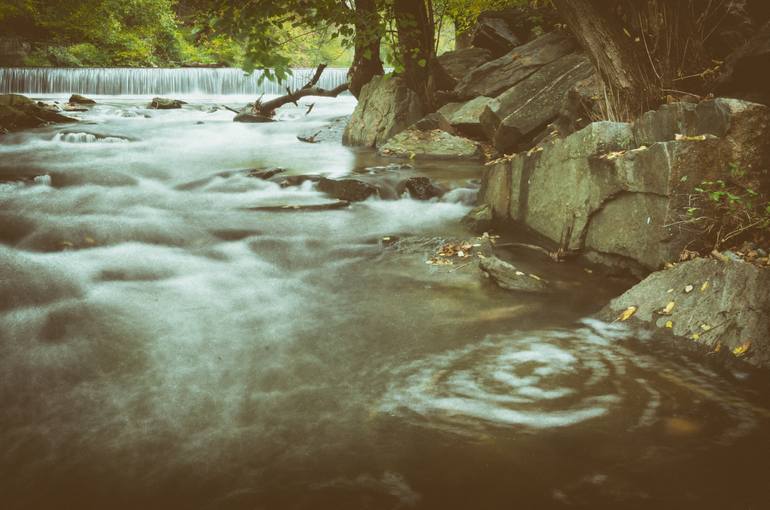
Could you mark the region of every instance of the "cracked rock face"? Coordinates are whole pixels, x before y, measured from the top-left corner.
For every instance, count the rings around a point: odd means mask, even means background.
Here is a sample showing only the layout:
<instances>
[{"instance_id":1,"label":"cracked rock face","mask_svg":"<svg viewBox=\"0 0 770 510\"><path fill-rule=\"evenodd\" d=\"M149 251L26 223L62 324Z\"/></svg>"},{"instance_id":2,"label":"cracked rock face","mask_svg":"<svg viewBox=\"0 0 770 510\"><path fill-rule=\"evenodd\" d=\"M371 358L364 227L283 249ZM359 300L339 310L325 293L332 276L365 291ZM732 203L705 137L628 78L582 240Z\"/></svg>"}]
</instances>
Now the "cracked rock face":
<instances>
[{"instance_id":1,"label":"cracked rock face","mask_svg":"<svg viewBox=\"0 0 770 510\"><path fill-rule=\"evenodd\" d=\"M767 169L770 163L767 140L770 133L770 113L767 106L738 100L720 98L697 104L671 104L647 113L634 123L596 122L564 138L544 143L528 151L506 158L487 168L482 186L482 201L490 205L496 218L522 223L552 240L604 264L621 267L643 275L677 259L683 249L701 234L682 222L688 197L702 181L719 179L728 175L731 167L737 164L746 171L746 178L760 187L768 185Z\"/></svg>"},{"instance_id":2,"label":"cracked rock face","mask_svg":"<svg viewBox=\"0 0 770 510\"><path fill-rule=\"evenodd\" d=\"M403 80L397 77L376 76L362 88L358 99L358 103L346 128L343 135L343 143L350 146L379 147L392 137L405 129L423 117L423 110L418 97L414 92L407 88Z\"/></svg>"},{"instance_id":3,"label":"cracked rock face","mask_svg":"<svg viewBox=\"0 0 770 510\"><path fill-rule=\"evenodd\" d=\"M601 319L613 320L630 307L638 308L630 321L666 336L678 337L703 346L712 352L723 351L733 353L753 365L770 368L770 271L758 268L748 263L732 261L724 262L712 259L695 259L652 274L612 302L599 313Z\"/></svg>"}]
</instances>

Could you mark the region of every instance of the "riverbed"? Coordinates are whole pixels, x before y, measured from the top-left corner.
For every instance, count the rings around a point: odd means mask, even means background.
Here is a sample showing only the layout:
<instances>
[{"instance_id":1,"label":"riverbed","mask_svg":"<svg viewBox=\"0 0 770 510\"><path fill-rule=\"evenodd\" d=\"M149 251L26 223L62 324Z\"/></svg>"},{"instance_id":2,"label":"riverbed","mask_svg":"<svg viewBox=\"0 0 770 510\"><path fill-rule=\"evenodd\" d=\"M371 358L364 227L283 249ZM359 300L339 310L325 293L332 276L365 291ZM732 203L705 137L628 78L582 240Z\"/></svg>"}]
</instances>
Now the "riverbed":
<instances>
[{"instance_id":1,"label":"riverbed","mask_svg":"<svg viewBox=\"0 0 770 510\"><path fill-rule=\"evenodd\" d=\"M424 251L392 249L391 240L475 239L459 222L472 207L482 164L398 162L335 142L301 143L296 137L351 113L354 98L318 99L282 108L274 124L237 124L223 105L237 107L254 98L193 96L182 110L147 110L148 96L97 96L97 106L76 115L82 122L4 136L0 141L0 496L4 508L451 509L546 508L766 508L770 500L765 484L770 474L770 393L764 376L745 369L725 369L663 348L620 323L604 324L589 317L630 284L572 262L559 264L537 254L508 250L500 253L526 271L555 283L556 292L538 297L506 292L480 277L474 266L436 266ZM239 170L277 168L289 175L379 175L388 181L423 174L450 192L430 201L372 198L340 210L259 209L333 202L309 182L287 188ZM35 98L63 101L66 95Z\"/></svg>"}]
</instances>

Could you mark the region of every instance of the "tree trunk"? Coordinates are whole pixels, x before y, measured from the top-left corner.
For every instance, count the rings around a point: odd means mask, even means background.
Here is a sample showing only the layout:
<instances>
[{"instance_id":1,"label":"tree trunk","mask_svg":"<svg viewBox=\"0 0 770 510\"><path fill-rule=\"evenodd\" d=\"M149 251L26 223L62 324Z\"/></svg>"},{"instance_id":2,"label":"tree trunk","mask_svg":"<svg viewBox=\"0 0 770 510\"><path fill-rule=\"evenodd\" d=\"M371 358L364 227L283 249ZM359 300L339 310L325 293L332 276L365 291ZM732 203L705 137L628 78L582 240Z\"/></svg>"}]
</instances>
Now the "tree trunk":
<instances>
[{"instance_id":1,"label":"tree trunk","mask_svg":"<svg viewBox=\"0 0 770 510\"><path fill-rule=\"evenodd\" d=\"M434 43L434 22L432 18L432 5L431 0L417 0L394 0L394 12L399 42L399 52L404 68L404 76L408 87L417 93L426 111L432 111L436 110L435 85L432 77L435 58Z\"/></svg>"},{"instance_id":2,"label":"tree trunk","mask_svg":"<svg viewBox=\"0 0 770 510\"><path fill-rule=\"evenodd\" d=\"M382 33L382 24L377 8L376 0L356 0L355 5L355 49L353 63L348 72L350 92L358 98L361 88L375 76L385 74L380 56L380 44Z\"/></svg>"},{"instance_id":3,"label":"tree trunk","mask_svg":"<svg viewBox=\"0 0 770 510\"><path fill-rule=\"evenodd\" d=\"M603 0L553 0L553 4L569 28L592 59L604 82L606 89L608 117L617 120L628 120L656 106L660 101L662 95L659 84L654 82L654 71L642 45L623 32L623 22L613 10L615 3Z\"/></svg>"}]
</instances>

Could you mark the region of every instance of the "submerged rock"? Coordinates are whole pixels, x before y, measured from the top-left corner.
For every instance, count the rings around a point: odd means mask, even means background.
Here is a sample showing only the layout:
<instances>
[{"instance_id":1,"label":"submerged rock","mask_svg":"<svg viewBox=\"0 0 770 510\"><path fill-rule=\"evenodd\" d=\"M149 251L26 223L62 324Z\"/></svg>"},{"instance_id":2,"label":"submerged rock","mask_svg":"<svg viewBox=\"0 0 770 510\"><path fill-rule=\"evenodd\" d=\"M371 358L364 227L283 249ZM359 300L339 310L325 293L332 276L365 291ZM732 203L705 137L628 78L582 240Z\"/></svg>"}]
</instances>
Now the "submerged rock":
<instances>
[{"instance_id":1,"label":"submerged rock","mask_svg":"<svg viewBox=\"0 0 770 510\"><path fill-rule=\"evenodd\" d=\"M248 106L243 109L235 116L233 120L234 122L251 123L266 123L275 122L275 120L272 116L264 115L259 113L255 113L251 107Z\"/></svg>"},{"instance_id":2,"label":"submerged rock","mask_svg":"<svg viewBox=\"0 0 770 510\"><path fill-rule=\"evenodd\" d=\"M664 335L670 335L684 342L705 345L713 352L725 351L756 365L770 369L770 270L759 268L749 263L708 259L695 259L652 274L609 304L599 315L605 320L615 320L627 310L634 310L631 321Z\"/></svg>"},{"instance_id":3,"label":"submerged rock","mask_svg":"<svg viewBox=\"0 0 770 510\"><path fill-rule=\"evenodd\" d=\"M548 286L541 278L528 274L518 270L511 264L493 255L479 258L479 267L495 284L504 289L514 291L539 293L548 291Z\"/></svg>"},{"instance_id":4,"label":"submerged rock","mask_svg":"<svg viewBox=\"0 0 770 510\"><path fill-rule=\"evenodd\" d=\"M398 195L403 195L403 193L408 192L411 198L418 200L429 200L443 195L443 190L434 185L428 177L420 176L412 177L400 182L396 188Z\"/></svg>"},{"instance_id":5,"label":"submerged rock","mask_svg":"<svg viewBox=\"0 0 770 510\"><path fill-rule=\"evenodd\" d=\"M257 168L248 170L246 174L247 176L266 180L270 179L278 175L284 173L286 169L279 167L265 169L263 168Z\"/></svg>"},{"instance_id":6,"label":"submerged rock","mask_svg":"<svg viewBox=\"0 0 770 510\"><path fill-rule=\"evenodd\" d=\"M372 196L377 196L379 192L378 188L371 184L355 179L330 179L321 177L317 185L319 190L337 199L349 202L362 201Z\"/></svg>"},{"instance_id":7,"label":"submerged rock","mask_svg":"<svg viewBox=\"0 0 770 510\"><path fill-rule=\"evenodd\" d=\"M379 153L384 156L388 156L423 159L446 159L469 160L480 160L484 157L479 144L471 140L453 135L441 130L422 131L415 129L409 129L396 135L387 143L381 147Z\"/></svg>"},{"instance_id":8,"label":"submerged rock","mask_svg":"<svg viewBox=\"0 0 770 510\"><path fill-rule=\"evenodd\" d=\"M318 175L277 175L269 179L283 188L296 186L300 186L306 182L318 182L322 177Z\"/></svg>"},{"instance_id":9,"label":"submerged rock","mask_svg":"<svg viewBox=\"0 0 770 510\"><path fill-rule=\"evenodd\" d=\"M328 124L322 127L300 133L297 137L298 140L308 143L321 143L326 142L341 143L343 134L346 126L351 116L344 116L333 120Z\"/></svg>"},{"instance_id":10,"label":"submerged rock","mask_svg":"<svg viewBox=\"0 0 770 510\"><path fill-rule=\"evenodd\" d=\"M180 109L183 105L187 104L186 102L179 100L167 98L155 97L148 106L149 109Z\"/></svg>"},{"instance_id":11,"label":"submerged rock","mask_svg":"<svg viewBox=\"0 0 770 510\"><path fill-rule=\"evenodd\" d=\"M368 83L362 87L357 104L343 135L343 143L352 146L379 147L392 137L423 117L423 108L417 95L407 87L403 79L398 77L384 76L376 76Z\"/></svg>"}]
</instances>

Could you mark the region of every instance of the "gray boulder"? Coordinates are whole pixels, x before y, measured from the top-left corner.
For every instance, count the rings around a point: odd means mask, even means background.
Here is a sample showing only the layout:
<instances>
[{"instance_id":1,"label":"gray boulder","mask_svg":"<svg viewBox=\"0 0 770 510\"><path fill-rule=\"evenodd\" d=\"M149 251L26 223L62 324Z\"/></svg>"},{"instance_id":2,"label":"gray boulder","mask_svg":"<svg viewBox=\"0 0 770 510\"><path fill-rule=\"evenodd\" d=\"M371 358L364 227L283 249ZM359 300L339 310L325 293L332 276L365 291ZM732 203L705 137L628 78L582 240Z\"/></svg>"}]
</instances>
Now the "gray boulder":
<instances>
[{"instance_id":1,"label":"gray boulder","mask_svg":"<svg viewBox=\"0 0 770 510\"><path fill-rule=\"evenodd\" d=\"M670 335L690 344L696 342L707 347L713 352L720 351L733 354L756 366L770 369L770 270L759 268L748 263L731 261L724 262L712 259L696 259L653 274L611 302L599 315L606 320L613 320L630 307L637 307L631 321L665 335Z\"/></svg>"},{"instance_id":2,"label":"gray boulder","mask_svg":"<svg viewBox=\"0 0 770 510\"><path fill-rule=\"evenodd\" d=\"M424 113L418 97L414 92L407 88L403 80L398 77L376 76L361 89L357 105L343 135L343 141L344 145L371 147L379 147L392 137L423 117Z\"/></svg>"},{"instance_id":3,"label":"gray boulder","mask_svg":"<svg viewBox=\"0 0 770 510\"><path fill-rule=\"evenodd\" d=\"M465 77L468 72L492 60L492 53L487 49L476 47L471 47L444 53L437 58L437 64L441 71L438 86L439 90L449 90L454 89L460 80Z\"/></svg>"},{"instance_id":4,"label":"gray boulder","mask_svg":"<svg viewBox=\"0 0 770 510\"><path fill-rule=\"evenodd\" d=\"M463 135L478 138L482 138L486 136L485 130L483 128L481 119L484 112L488 109L500 109L496 99L482 96L463 103L450 103L439 109L438 113L442 114L447 120L454 130Z\"/></svg>"},{"instance_id":5,"label":"gray boulder","mask_svg":"<svg viewBox=\"0 0 770 510\"><path fill-rule=\"evenodd\" d=\"M522 150L531 146L532 139L550 123L556 119L565 106L568 94L579 81L587 79L594 74L594 66L583 54L572 53L547 64L500 95L495 102L488 105L480 117L486 134L494 133L492 140L498 151L506 153Z\"/></svg>"},{"instance_id":6,"label":"gray boulder","mask_svg":"<svg viewBox=\"0 0 770 510\"><path fill-rule=\"evenodd\" d=\"M479 144L471 140L450 134L442 130L422 131L410 128L397 134L379 149L379 154L385 156L426 159L482 160L483 154Z\"/></svg>"},{"instance_id":7,"label":"gray boulder","mask_svg":"<svg viewBox=\"0 0 770 510\"><path fill-rule=\"evenodd\" d=\"M573 38L563 32L552 32L514 49L508 53L469 72L458 84L455 90L458 97L469 99L480 96L495 97L526 78L545 65L577 50L577 45Z\"/></svg>"},{"instance_id":8,"label":"gray boulder","mask_svg":"<svg viewBox=\"0 0 770 510\"><path fill-rule=\"evenodd\" d=\"M683 249L692 243L701 242L702 232L688 224L685 212L694 189L704 180L729 179L736 163L745 171L745 182L768 185L763 173L770 162L769 148L765 142L770 134L770 110L763 105L730 99L715 99L696 105L670 105L645 115L634 123L595 122L565 138L548 142L487 167L483 178L481 201L490 205L496 219L522 223L568 250L583 253L597 262L629 269L641 275L678 259Z\"/></svg>"}]
</instances>

